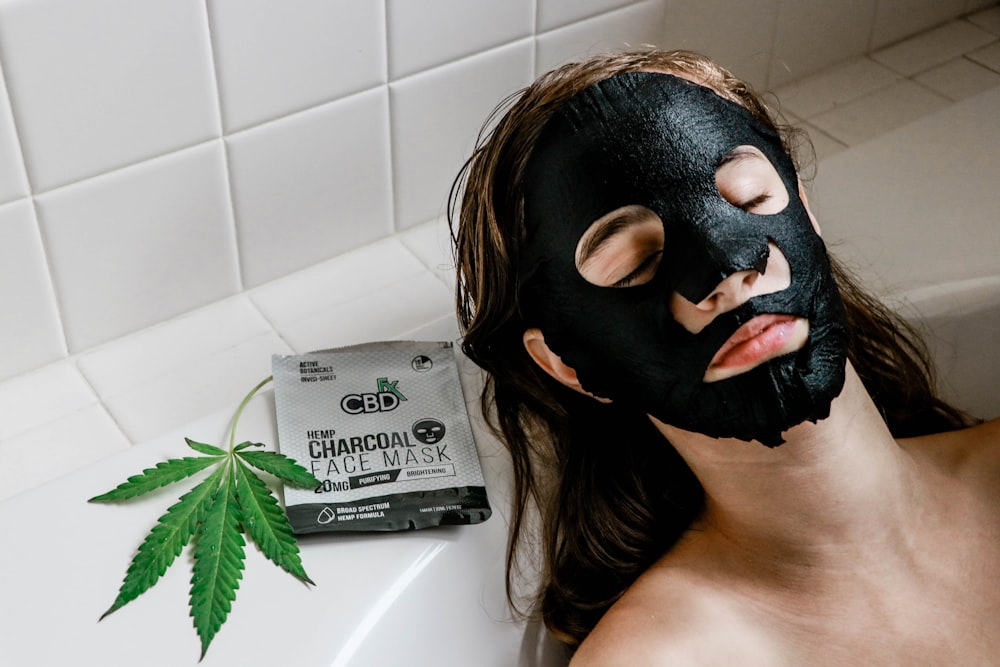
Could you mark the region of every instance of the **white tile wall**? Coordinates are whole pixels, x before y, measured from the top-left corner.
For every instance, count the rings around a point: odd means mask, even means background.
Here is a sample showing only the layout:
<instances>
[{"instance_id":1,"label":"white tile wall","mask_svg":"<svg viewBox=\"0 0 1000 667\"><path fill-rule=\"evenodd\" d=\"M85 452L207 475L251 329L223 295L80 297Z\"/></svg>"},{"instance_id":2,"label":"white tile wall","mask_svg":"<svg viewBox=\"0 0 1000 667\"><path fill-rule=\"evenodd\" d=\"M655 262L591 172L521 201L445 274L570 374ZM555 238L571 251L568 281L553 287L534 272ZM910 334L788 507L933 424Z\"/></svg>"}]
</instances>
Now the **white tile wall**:
<instances>
[{"instance_id":1,"label":"white tile wall","mask_svg":"<svg viewBox=\"0 0 1000 667\"><path fill-rule=\"evenodd\" d=\"M395 211L397 227L401 229L441 216L445 211L447 196L452 181L473 147L479 130L487 115L502 98L531 82L532 77L533 40L525 39L390 83L391 122Z\"/></svg>"},{"instance_id":2,"label":"white tile wall","mask_svg":"<svg viewBox=\"0 0 1000 667\"><path fill-rule=\"evenodd\" d=\"M28 195L28 185L19 144L7 93L7 89L1 67L0 70L0 132L0 204Z\"/></svg>"},{"instance_id":3,"label":"white tile wall","mask_svg":"<svg viewBox=\"0 0 1000 667\"><path fill-rule=\"evenodd\" d=\"M667 0L665 12L665 30L663 46L670 49L687 49L703 53L723 64L736 75L748 81L761 90L766 88L774 42L779 0L759 0L751 3L743 0L717 0L711 3L700 0Z\"/></svg>"},{"instance_id":4,"label":"white tile wall","mask_svg":"<svg viewBox=\"0 0 1000 667\"><path fill-rule=\"evenodd\" d=\"M328 258L332 249L343 252L392 233L392 201L389 155L389 120L388 95L385 87L380 87L235 134L227 139L233 195L244 281L247 286L258 285Z\"/></svg>"},{"instance_id":5,"label":"white tile wall","mask_svg":"<svg viewBox=\"0 0 1000 667\"><path fill-rule=\"evenodd\" d=\"M0 207L0 301L3 305L3 325L0 329L0 347L4 352L0 357L0 377L8 377L57 359L65 354L65 344L61 333L54 293L46 267L46 263L33 208L29 200L23 199Z\"/></svg>"},{"instance_id":6,"label":"white tile wall","mask_svg":"<svg viewBox=\"0 0 1000 667\"><path fill-rule=\"evenodd\" d=\"M535 18L534 0L506 0L499 2L492 0L422 0L418 3L407 0L387 0L387 27L389 43L389 78L397 79L433 66L442 64L530 36L534 30Z\"/></svg>"},{"instance_id":7,"label":"white tile wall","mask_svg":"<svg viewBox=\"0 0 1000 667\"><path fill-rule=\"evenodd\" d=\"M606 12L629 4L629 0L537 0L537 32L543 32Z\"/></svg>"},{"instance_id":8,"label":"white tile wall","mask_svg":"<svg viewBox=\"0 0 1000 667\"><path fill-rule=\"evenodd\" d=\"M898 41L906 37L943 23L973 8L967 7L967 0L937 0L933 2L923 2L912 0L879 0L876 14L871 30L871 48L876 49Z\"/></svg>"},{"instance_id":9,"label":"white tile wall","mask_svg":"<svg viewBox=\"0 0 1000 667\"><path fill-rule=\"evenodd\" d=\"M0 497L191 420L242 395L266 368L269 351L300 351L379 337L455 335L447 231L441 223L449 188L490 109L544 69L598 50L647 44L704 51L761 89L781 86L787 110L812 128L820 155L831 155L896 123L993 85L1000 72L1000 7L986 0L761 0L751 3L738 0L348 0L23 0L0 3L0 312L0 471L22 470L0 478ZM964 12L975 12L968 20L941 28L930 46L895 45L903 36L944 24ZM813 83L794 87L790 78L835 66ZM102 443L86 451L73 451L73 434ZM882 62L858 56L882 48ZM65 469L44 464L52 455L67 463ZM201 384L185 392L198 372Z\"/></svg>"},{"instance_id":10,"label":"white tile wall","mask_svg":"<svg viewBox=\"0 0 1000 667\"><path fill-rule=\"evenodd\" d=\"M383 3L343 0L208 0L208 5L224 124L227 131L237 130L385 83L386 75L385 15Z\"/></svg>"},{"instance_id":11,"label":"white tile wall","mask_svg":"<svg viewBox=\"0 0 1000 667\"><path fill-rule=\"evenodd\" d=\"M205 140L219 133L219 120L211 70L211 55L204 3L200 0L89 0L36 0L0 4L0 55L33 189L38 192Z\"/></svg>"},{"instance_id":12,"label":"white tile wall","mask_svg":"<svg viewBox=\"0 0 1000 667\"><path fill-rule=\"evenodd\" d=\"M79 351L237 292L239 285L222 143L218 140L42 194L35 198L70 350Z\"/></svg>"},{"instance_id":13,"label":"white tile wall","mask_svg":"<svg viewBox=\"0 0 1000 667\"><path fill-rule=\"evenodd\" d=\"M538 35L537 44L535 74L540 74L566 61L611 50L622 50L630 48L641 48L645 45L658 45L662 38L663 10L663 0L647 0Z\"/></svg>"},{"instance_id":14,"label":"white tile wall","mask_svg":"<svg viewBox=\"0 0 1000 667\"><path fill-rule=\"evenodd\" d=\"M953 21L914 38L876 52L871 57L905 76L913 75L950 60L976 48L996 41L996 35L965 21Z\"/></svg>"},{"instance_id":15,"label":"white tile wall","mask_svg":"<svg viewBox=\"0 0 1000 667\"><path fill-rule=\"evenodd\" d=\"M877 0L839 0L833 3L826 0L781 0L776 28L768 85L774 87L819 70L825 66L852 56L863 54L868 48L870 28L876 9Z\"/></svg>"}]
</instances>

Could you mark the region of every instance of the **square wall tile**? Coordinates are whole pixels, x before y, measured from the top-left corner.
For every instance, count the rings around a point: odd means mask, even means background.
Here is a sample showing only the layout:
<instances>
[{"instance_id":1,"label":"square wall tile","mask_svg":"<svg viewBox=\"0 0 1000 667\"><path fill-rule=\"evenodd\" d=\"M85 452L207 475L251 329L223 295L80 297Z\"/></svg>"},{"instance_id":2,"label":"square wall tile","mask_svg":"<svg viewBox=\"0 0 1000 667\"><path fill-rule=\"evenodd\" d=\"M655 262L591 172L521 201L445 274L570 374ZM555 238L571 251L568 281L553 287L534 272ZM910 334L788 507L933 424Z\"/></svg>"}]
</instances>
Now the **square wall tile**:
<instances>
[{"instance_id":1,"label":"square wall tile","mask_svg":"<svg viewBox=\"0 0 1000 667\"><path fill-rule=\"evenodd\" d=\"M410 280L426 270L419 260L394 236L335 257L327 261L255 289L250 294L252 300L271 324L279 330L286 325L309 317L382 290L393 284Z\"/></svg>"},{"instance_id":2,"label":"square wall tile","mask_svg":"<svg viewBox=\"0 0 1000 667\"><path fill-rule=\"evenodd\" d=\"M35 199L71 351L77 351L142 328L229 295L239 290L235 242L221 140L211 142L50 192Z\"/></svg>"},{"instance_id":3,"label":"square wall tile","mask_svg":"<svg viewBox=\"0 0 1000 667\"><path fill-rule=\"evenodd\" d=\"M851 57L861 55L868 50L869 37L877 0L840 0L836 3L825 0L781 0L774 41L773 58L769 74L769 86L774 87L823 69Z\"/></svg>"},{"instance_id":4,"label":"square wall tile","mask_svg":"<svg viewBox=\"0 0 1000 667\"><path fill-rule=\"evenodd\" d=\"M146 442L215 412L228 409L234 414L241 400L259 383L271 375L271 354L291 354L291 349L275 333L271 332L242 342L211 356L174 369L169 373L118 395L104 399L105 406L126 435L135 443ZM189 432L184 435L200 441L211 438L214 434ZM222 441L211 442L222 447Z\"/></svg>"},{"instance_id":5,"label":"square wall tile","mask_svg":"<svg viewBox=\"0 0 1000 667\"><path fill-rule=\"evenodd\" d=\"M280 3L269 0L209 0L208 5L224 123L227 131L241 129L384 83L386 75L384 6L381 2L354 2L347 0L288 0Z\"/></svg>"},{"instance_id":6,"label":"square wall tile","mask_svg":"<svg viewBox=\"0 0 1000 667\"><path fill-rule=\"evenodd\" d=\"M906 76L911 76L953 59L980 47L997 41L997 37L991 33L965 21L954 21L935 29L921 34L905 41L873 53L872 58L890 68Z\"/></svg>"},{"instance_id":7,"label":"square wall tile","mask_svg":"<svg viewBox=\"0 0 1000 667\"><path fill-rule=\"evenodd\" d=\"M447 285L453 290L456 284L456 272L453 245L448 224L446 219L442 218L409 229L399 235L400 241Z\"/></svg>"},{"instance_id":8,"label":"square wall tile","mask_svg":"<svg viewBox=\"0 0 1000 667\"><path fill-rule=\"evenodd\" d=\"M900 75L886 67L866 57L857 57L781 87L775 91L782 108L786 108L801 118L807 118L825 112L863 96L886 87L901 79Z\"/></svg>"},{"instance_id":9,"label":"square wall tile","mask_svg":"<svg viewBox=\"0 0 1000 667\"><path fill-rule=\"evenodd\" d=\"M536 75L543 73L563 63L603 52L641 49L650 45L657 46L663 41L664 0L649 0L538 35L535 68Z\"/></svg>"},{"instance_id":10,"label":"square wall tile","mask_svg":"<svg viewBox=\"0 0 1000 667\"><path fill-rule=\"evenodd\" d=\"M33 190L41 191L209 139L220 131L204 2L200 0L89 0L37 0L0 4L0 52Z\"/></svg>"},{"instance_id":11,"label":"square wall tile","mask_svg":"<svg viewBox=\"0 0 1000 667\"><path fill-rule=\"evenodd\" d=\"M34 211L30 199L23 199L0 207L0 303L4 324L0 330L0 380L31 369L65 356L66 350L53 289Z\"/></svg>"},{"instance_id":12,"label":"square wall tile","mask_svg":"<svg viewBox=\"0 0 1000 667\"><path fill-rule=\"evenodd\" d=\"M241 261L246 286L255 286L390 234L392 230L388 95L385 86L241 132L227 138Z\"/></svg>"},{"instance_id":13,"label":"square wall tile","mask_svg":"<svg viewBox=\"0 0 1000 667\"><path fill-rule=\"evenodd\" d=\"M113 397L158 380L182 368L194 367L198 362L220 354L247 340L261 337L273 330L247 296L241 294L192 311L157 325L117 339L80 355L76 364L101 398Z\"/></svg>"},{"instance_id":14,"label":"square wall tile","mask_svg":"<svg viewBox=\"0 0 1000 667\"><path fill-rule=\"evenodd\" d=\"M994 87L1000 86L1000 74L976 63L966 58L957 58L949 62L925 72L914 79L932 90L954 100L962 100Z\"/></svg>"},{"instance_id":15,"label":"square wall tile","mask_svg":"<svg viewBox=\"0 0 1000 667\"><path fill-rule=\"evenodd\" d=\"M871 34L870 49L877 49L937 26L963 14L966 10L966 0L879 0Z\"/></svg>"},{"instance_id":16,"label":"square wall tile","mask_svg":"<svg viewBox=\"0 0 1000 667\"><path fill-rule=\"evenodd\" d=\"M279 331L297 353L374 341L393 340L432 324L454 313L453 293L427 269L415 276L367 294L361 298L315 314L300 321L281 324Z\"/></svg>"},{"instance_id":17,"label":"square wall tile","mask_svg":"<svg viewBox=\"0 0 1000 667\"><path fill-rule=\"evenodd\" d=\"M810 125L806 121L797 125L807 132L814 151L816 162L820 163L828 158L841 152L847 148L846 144L831 137L822 131Z\"/></svg>"},{"instance_id":18,"label":"square wall tile","mask_svg":"<svg viewBox=\"0 0 1000 667\"><path fill-rule=\"evenodd\" d=\"M269 284L253 290L251 297L271 324L298 353L376 340L392 339L454 314L454 293L405 247L397 235L351 252Z\"/></svg>"},{"instance_id":19,"label":"square wall tile","mask_svg":"<svg viewBox=\"0 0 1000 667\"><path fill-rule=\"evenodd\" d=\"M422 0L415 2L408 0L386 0L390 79L395 79L531 35L534 29L534 0L506 0L500 3L493 0Z\"/></svg>"},{"instance_id":20,"label":"square wall tile","mask_svg":"<svg viewBox=\"0 0 1000 667\"><path fill-rule=\"evenodd\" d=\"M994 34L1000 36L1000 5L996 5L994 0L989 0L989 4L993 6L966 17L969 22Z\"/></svg>"},{"instance_id":21,"label":"square wall tile","mask_svg":"<svg viewBox=\"0 0 1000 667\"><path fill-rule=\"evenodd\" d=\"M901 80L893 85L809 119L811 123L835 139L849 146L854 146L948 106L950 100L908 80Z\"/></svg>"},{"instance_id":22,"label":"square wall tile","mask_svg":"<svg viewBox=\"0 0 1000 667\"><path fill-rule=\"evenodd\" d=\"M2 70L0 70L0 204L28 195L29 191L23 161L20 144L16 133Z\"/></svg>"},{"instance_id":23,"label":"square wall tile","mask_svg":"<svg viewBox=\"0 0 1000 667\"><path fill-rule=\"evenodd\" d=\"M101 405L96 404L33 429L8 440L0 440L0 500L4 499L38 486L85 467L106 457L126 450L131 445Z\"/></svg>"},{"instance_id":24,"label":"square wall tile","mask_svg":"<svg viewBox=\"0 0 1000 667\"><path fill-rule=\"evenodd\" d=\"M584 19L634 3L635 0L537 0L537 32L541 33L550 30Z\"/></svg>"},{"instance_id":25,"label":"square wall tile","mask_svg":"<svg viewBox=\"0 0 1000 667\"><path fill-rule=\"evenodd\" d=\"M64 360L41 368L0 383L0 414L4 415L0 423L0 441L8 439L96 404L98 400L93 390L70 361Z\"/></svg>"},{"instance_id":26,"label":"square wall tile","mask_svg":"<svg viewBox=\"0 0 1000 667\"><path fill-rule=\"evenodd\" d=\"M81 356L77 364L100 396L109 412L132 442L143 442L180 427L215 410L235 410L241 398L270 373L270 355L290 351L246 295L242 294L209 305L163 323L113 341ZM188 433L193 438L209 437L209 434Z\"/></svg>"},{"instance_id":27,"label":"square wall tile","mask_svg":"<svg viewBox=\"0 0 1000 667\"><path fill-rule=\"evenodd\" d=\"M968 58L973 61L996 72L1000 73L1000 42L995 42L989 45L966 54Z\"/></svg>"},{"instance_id":28,"label":"square wall tile","mask_svg":"<svg viewBox=\"0 0 1000 667\"><path fill-rule=\"evenodd\" d=\"M987 10L991 8L997 8L997 0L967 0L965 11L968 12L975 12L981 10Z\"/></svg>"},{"instance_id":29,"label":"square wall tile","mask_svg":"<svg viewBox=\"0 0 1000 667\"><path fill-rule=\"evenodd\" d=\"M444 213L450 187L463 163L473 151L476 138L491 111L508 95L529 84L532 78L533 39L526 39L390 83L390 96L396 229L405 228L440 216Z\"/></svg>"},{"instance_id":30,"label":"square wall tile","mask_svg":"<svg viewBox=\"0 0 1000 667\"><path fill-rule=\"evenodd\" d=\"M664 49L684 49L703 53L759 89L767 88L768 69L773 43L778 11L779 0L761 0L751 3L740 0L667 0L664 21L664 35L660 43Z\"/></svg>"}]
</instances>

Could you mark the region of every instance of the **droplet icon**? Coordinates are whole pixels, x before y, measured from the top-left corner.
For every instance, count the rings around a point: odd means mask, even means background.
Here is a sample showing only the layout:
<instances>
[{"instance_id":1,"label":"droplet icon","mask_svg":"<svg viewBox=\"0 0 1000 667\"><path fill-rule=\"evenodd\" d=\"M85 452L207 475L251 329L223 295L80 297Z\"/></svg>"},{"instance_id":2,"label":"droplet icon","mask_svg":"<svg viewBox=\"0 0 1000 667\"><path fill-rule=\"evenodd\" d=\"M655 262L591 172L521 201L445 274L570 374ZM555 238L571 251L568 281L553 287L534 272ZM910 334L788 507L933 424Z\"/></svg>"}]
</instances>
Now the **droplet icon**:
<instances>
[{"instance_id":1,"label":"droplet icon","mask_svg":"<svg viewBox=\"0 0 1000 667\"><path fill-rule=\"evenodd\" d=\"M322 524L327 524L335 520L336 516L334 511L328 507L324 507L321 511L317 517L317 523Z\"/></svg>"}]
</instances>

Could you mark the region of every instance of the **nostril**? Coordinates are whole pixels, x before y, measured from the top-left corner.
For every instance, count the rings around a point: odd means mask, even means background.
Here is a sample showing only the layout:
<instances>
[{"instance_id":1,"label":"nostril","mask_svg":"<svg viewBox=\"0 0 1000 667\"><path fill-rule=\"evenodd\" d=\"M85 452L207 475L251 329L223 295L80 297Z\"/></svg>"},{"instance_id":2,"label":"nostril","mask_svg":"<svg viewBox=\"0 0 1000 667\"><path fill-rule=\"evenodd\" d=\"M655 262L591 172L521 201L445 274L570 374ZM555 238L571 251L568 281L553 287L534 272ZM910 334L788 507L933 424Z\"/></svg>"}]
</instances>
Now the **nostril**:
<instances>
[{"instance_id":1,"label":"nostril","mask_svg":"<svg viewBox=\"0 0 1000 667\"><path fill-rule=\"evenodd\" d=\"M712 311L717 308L720 296L720 292L714 292L696 305L696 308L703 311Z\"/></svg>"}]
</instances>

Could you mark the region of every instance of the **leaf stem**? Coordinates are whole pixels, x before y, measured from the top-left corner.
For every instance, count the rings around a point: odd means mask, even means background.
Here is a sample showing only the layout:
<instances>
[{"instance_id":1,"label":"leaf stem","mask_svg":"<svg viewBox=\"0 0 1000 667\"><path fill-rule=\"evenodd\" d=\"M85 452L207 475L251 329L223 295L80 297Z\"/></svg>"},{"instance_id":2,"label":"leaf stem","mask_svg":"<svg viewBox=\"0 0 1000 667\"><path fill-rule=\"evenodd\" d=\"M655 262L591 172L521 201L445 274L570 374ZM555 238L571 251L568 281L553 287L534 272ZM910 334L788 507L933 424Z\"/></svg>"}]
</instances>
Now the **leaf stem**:
<instances>
[{"instance_id":1,"label":"leaf stem","mask_svg":"<svg viewBox=\"0 0 1000 667\"><path fill-rule=\"evenodd\" d=\"M273 375L267 377L255 386L242 400L234 414L231 426L229 442L229 453L231 457L234 452L235 440L235 436L237 425L244 409L249 402L260 389L273 380Z\"/></svg>"}]
</instances>

